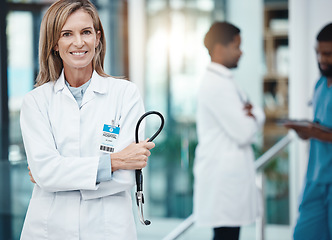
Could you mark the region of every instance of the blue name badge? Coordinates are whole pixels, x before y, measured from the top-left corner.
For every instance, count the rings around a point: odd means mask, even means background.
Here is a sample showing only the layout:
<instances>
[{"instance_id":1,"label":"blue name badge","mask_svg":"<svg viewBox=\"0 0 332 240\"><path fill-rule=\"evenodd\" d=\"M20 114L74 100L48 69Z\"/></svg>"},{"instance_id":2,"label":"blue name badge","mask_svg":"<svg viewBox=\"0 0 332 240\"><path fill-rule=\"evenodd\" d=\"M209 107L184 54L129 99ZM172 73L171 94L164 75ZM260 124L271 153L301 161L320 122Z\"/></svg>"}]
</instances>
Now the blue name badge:
<instances>
[{"instance_id":1,"label":"blue name badge","mask_svg":"<svg viewBox=\"0 0 332 240\"><path fill-rule=\"evenodd\" d=\"M118 127L111 125L104 124L103 131L106 132L115 134L119 134L120 128L121 127Z\"/></svg>"},{"instance_id":2,"label":"blue name badge","mask_svg":"<svg viewBox=\"0 0 332 240\"><path fill-rule=\"evenodd\" d=\"M117 126L104 124L103 129L101 142L100 146L100 150L104 152L110 153L114 152L114 147L119 135L120 129L121 128Z\"/></svg>"}]
</instances>

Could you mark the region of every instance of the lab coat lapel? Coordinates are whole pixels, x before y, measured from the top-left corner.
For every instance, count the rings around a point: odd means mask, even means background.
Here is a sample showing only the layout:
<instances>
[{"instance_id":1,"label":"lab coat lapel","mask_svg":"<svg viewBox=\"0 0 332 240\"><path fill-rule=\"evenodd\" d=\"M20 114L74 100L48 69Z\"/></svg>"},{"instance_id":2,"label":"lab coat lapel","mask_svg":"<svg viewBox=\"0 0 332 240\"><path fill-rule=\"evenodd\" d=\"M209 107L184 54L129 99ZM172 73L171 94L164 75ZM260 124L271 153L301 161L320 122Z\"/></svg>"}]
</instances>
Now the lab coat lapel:
<instances>
[{"instance_id":1,"label":"lab coat lapel","mask_svg":"<svg viewBox=\"0 0 332 240\"><path fill-rule=\"evenodd\" d=\"M104 94L108 91L105 90L107 89L102 87L102 81L106 81L105 80L103 77L99 76L97 72L95 70L92 75L91 81L89 86L86 91L83 97L81 107L82 107L87 103L93 100L97 95L98 94Z\"/></svg>"},{"instance_id":2,"label":"lab coat lapel","mask_svg":"<svg viewBox=\"0 0 332 240\"><path fill-rule=\"evenodd\" d=\"M66 87L64 75L64 71L62 69L62 71L59 78L55 83L54 85L54 89L55 93L59 93L57 92L62 91L62 93L71 99L75 102L76 102L76 101L72 94L68 88L69 87Z\"/></svg>"}]
</instances>

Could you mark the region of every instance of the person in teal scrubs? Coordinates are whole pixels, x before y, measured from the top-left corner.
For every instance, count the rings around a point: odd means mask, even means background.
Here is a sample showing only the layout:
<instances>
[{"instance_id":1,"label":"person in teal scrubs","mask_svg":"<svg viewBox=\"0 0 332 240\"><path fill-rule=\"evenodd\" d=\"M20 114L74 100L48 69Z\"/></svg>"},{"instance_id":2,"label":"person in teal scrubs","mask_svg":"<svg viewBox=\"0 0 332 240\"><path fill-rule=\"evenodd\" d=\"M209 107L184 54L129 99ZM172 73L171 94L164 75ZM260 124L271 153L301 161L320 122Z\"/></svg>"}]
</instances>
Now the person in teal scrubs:
<instances>
[{"instance_id":1,"label":"person in teal scrubs","mask_svg":"<svg viewBox=\"0 0 332 240\"><path fill-rule=\"evenodd\" d=\"M324 27L317 36L316 50L319 69L321 73L321 77L316 84L314 92L313 105L314 121L306 126L300 126L290 122L285 124L285 126L295 130L300 138L310 140L310 151L305 186L299 210L299 217L294 232L294 240L328 240L332 239L332 22Z\"/></svg>"}]
</instances>

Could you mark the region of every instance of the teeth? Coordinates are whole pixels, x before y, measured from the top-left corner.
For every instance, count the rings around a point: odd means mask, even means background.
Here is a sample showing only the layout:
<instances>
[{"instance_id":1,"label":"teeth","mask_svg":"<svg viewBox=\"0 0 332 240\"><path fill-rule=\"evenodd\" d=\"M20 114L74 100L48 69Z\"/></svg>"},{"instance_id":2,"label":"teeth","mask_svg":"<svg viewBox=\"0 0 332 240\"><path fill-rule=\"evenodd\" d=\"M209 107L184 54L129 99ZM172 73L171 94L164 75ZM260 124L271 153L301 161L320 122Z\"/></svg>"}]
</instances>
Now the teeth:
<instances>
[{"instance_id":1,"label":"teeth","mask_svg":"<svg viewBox=\"0 0 332 240\"><path fill-rule=\"evenodd\" d=\"M84 52L72 52L73 55L78 55L76 56L84 55L86 53Z\"/></svg>"}]
</instances>

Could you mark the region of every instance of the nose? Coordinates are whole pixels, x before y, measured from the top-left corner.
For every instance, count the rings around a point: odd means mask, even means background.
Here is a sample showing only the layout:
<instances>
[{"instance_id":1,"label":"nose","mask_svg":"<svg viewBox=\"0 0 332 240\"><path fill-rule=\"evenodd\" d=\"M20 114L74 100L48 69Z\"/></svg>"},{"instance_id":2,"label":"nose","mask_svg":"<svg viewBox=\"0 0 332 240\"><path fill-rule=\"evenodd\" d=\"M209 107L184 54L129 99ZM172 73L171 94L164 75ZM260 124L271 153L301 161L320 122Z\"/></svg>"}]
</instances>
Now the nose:
<instances>
[{"instance_id":1,"label":"nose","mask_svg":"<svg viewBox=\"0 0 332 240\"><path fill-rule=\"evenodd\" d=\"M78 33L75 37L74 43L73 44L78 48L82 48L84 45L85 44L83 39L81 35L79 34Z\"/></svg>"}]
</instances>

